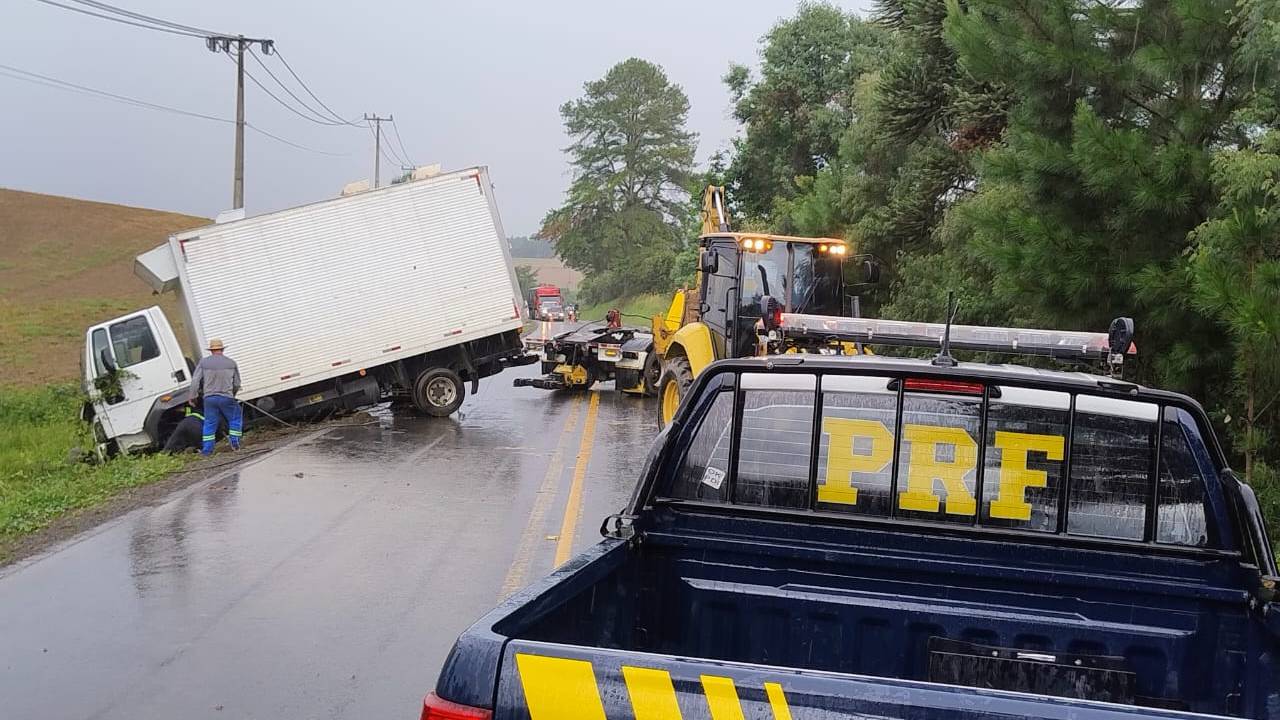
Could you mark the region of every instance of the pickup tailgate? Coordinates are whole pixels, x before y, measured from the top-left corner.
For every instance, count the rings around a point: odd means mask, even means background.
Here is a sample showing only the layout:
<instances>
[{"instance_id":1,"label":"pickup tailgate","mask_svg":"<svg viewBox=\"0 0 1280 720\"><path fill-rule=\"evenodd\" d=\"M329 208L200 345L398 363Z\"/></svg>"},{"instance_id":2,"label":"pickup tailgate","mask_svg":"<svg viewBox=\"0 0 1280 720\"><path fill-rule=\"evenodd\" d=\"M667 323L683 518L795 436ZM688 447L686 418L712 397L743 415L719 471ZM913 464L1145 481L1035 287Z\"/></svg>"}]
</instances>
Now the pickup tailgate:
<instances>
[{"instance_id":1,"label":"pickup tailgate","mask_svg":"<svg viewBox=\"0 0 1280 720\"><path fill-rule=\"evenodd\" d=\"M748 719L803 720L818 718L1014 718L1172 718L1209 717L1182 712L920 682L726 662L698 660L647 653L608 650L513 639L505 649L496 702L494 720L596 720L634 718L638 720L744 720Z\"/></svg>"}]
</instances>

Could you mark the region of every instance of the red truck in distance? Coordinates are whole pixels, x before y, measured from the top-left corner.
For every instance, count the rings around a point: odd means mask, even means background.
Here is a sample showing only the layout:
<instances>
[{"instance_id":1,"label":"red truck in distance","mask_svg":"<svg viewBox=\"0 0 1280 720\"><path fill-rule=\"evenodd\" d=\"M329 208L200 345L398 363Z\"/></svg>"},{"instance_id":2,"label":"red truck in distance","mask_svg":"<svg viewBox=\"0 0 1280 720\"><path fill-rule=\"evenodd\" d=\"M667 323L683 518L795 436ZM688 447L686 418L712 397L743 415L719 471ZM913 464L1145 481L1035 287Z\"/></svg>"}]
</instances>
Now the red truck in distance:
<instances>
[{"instance_id":1,"label":"red truck in distance","mask_svg":"<svg viewBox=\"0 0 1280 720\"><path fill-rule=\"evenodd\" d=\"M530 314L532 318L545 321L564 321L566 317L566 312L562 294L557 286L549 284L543 284L536 287L531 291L529 301Z\"/></svg>"}]
</instances>

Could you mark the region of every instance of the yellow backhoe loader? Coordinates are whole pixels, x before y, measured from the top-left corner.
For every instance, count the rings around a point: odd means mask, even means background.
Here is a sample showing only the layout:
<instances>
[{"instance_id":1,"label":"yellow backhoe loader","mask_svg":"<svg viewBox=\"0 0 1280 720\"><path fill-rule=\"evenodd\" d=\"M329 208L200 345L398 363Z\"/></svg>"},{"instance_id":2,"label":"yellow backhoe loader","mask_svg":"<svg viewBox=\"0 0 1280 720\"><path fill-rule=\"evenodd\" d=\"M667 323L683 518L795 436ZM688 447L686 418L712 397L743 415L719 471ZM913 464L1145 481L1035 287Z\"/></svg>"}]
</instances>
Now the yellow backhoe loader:
<instances>
[{"instance_id":1,"label":"yellow backhoe loader","mask_svg":"<svg viewBox=\"0 0 1280 720\"><path fill-rule=\"evenodd\" d=\"M668 424L694 379L711 361L777 352L794 352L797 348L776 342L761 342L768 330L783 313L846 316L843 265L850 251L843 240L732 232L725 204L723 187L709 186L704 194L703 232L699 240L699 264L695 288L677 290L666 314L652 318L654 351L661 360L661 374L657 385L662 426ZM865 352L848 344L833 346L834 352Z\"/></svg>"}]
</instances>

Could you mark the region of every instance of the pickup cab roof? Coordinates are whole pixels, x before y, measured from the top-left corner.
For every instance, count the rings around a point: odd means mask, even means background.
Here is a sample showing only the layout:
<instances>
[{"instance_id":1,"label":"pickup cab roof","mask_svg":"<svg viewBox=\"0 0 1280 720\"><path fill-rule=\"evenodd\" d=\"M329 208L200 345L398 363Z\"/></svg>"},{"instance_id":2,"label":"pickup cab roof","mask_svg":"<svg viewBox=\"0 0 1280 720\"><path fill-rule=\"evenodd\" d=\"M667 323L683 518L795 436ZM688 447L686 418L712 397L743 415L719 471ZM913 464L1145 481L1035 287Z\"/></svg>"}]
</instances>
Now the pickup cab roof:
<instances>
[{"instance_id":1,"label":"pickup cab roof","mask_svg":"<svg viewBox=\"0 0 1280 720\"><path fill-rule=\"evenodd\" d=\"M1031 543L1108 545L1148 553L1188 552L1241 554L1268 576L1276 567L1253 492L1231 472L1202 406L1187 396L1091 373L972 362L946 367L918 358L797 354L716 362L700 376L675 421L655 445L655 453L627 511L613 522L629 524L644 516L663 524L673 519L669 508L745 516L791 517L804 523L909 523L915 527L1012 536ZM832 402L833 396L859 393L858 402ZM699 428L704 424L719 434L713 442Z\"/></svg>"}]
</instances>

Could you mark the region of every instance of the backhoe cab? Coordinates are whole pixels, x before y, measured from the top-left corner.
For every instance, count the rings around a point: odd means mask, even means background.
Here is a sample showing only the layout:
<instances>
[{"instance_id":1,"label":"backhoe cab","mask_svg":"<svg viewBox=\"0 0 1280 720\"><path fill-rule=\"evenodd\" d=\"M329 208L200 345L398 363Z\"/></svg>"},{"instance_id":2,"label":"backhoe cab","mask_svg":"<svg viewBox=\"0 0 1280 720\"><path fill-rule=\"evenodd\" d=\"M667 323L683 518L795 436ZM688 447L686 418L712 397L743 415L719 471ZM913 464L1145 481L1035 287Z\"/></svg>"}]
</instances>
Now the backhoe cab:
<instances>
[{"instance_id":1,"label":"backhoe cab","mask_svg":"<svg viewBox=\"0 0 1280 720\"><path fill-rule=\"evenodd\" d=\"M722 231L701 236L698 287L677 292L667 315L654 318L654 348L662 358L662 372L658 386L662 425L669 423L695 377L709 364L717 359L747 357L790 350L766 339L785 313L844 316L843 262L849 251L844 241L828 238L811 238ZM708 199L713 202L718 196L709 188Z\"/></svg>"}]
</instances>

